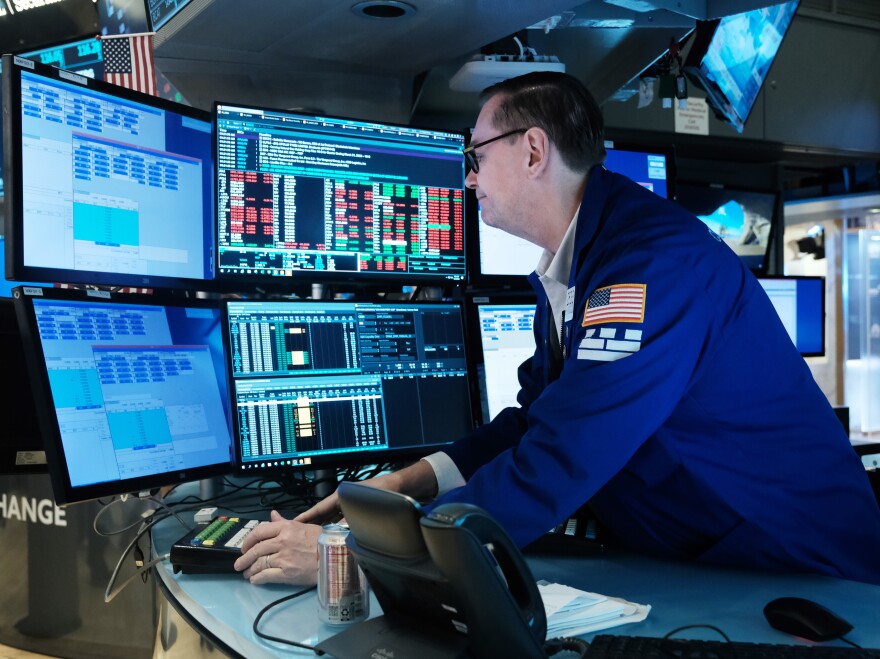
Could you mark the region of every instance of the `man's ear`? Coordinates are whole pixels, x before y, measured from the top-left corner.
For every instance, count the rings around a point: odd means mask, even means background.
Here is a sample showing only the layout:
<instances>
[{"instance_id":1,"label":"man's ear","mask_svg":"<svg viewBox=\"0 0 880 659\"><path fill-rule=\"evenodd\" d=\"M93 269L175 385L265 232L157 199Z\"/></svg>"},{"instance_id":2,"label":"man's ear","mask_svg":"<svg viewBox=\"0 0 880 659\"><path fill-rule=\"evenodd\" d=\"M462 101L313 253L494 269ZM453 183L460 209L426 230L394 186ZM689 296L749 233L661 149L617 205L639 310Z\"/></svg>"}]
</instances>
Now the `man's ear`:
<instances>
[{"instance_id":1,"label":"man's ear","mask_svg":"<svg viewBox=\"0 0 880 659\"><path fill-rule=\"evenodd\" d=\"M536 127L532 127L524 134L524 141L528 150L528 172L530 178L538 177L544 173L549 163L549 160L551 143L547 134L543 129Z\"/></svg>"}]
</instances>

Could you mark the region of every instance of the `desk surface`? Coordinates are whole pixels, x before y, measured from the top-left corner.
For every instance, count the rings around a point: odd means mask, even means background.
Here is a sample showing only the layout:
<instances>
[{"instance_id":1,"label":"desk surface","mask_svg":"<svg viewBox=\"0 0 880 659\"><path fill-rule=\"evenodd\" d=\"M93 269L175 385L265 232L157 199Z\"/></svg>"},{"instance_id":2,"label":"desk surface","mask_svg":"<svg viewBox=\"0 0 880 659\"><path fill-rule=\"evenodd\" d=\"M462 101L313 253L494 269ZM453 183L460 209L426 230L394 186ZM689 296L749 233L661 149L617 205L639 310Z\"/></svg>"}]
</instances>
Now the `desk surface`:
<instances>
[{"instance_id":1,"label":"desk surface","mask_svg":"<svg viewBox=\"0 0 880 659\"><path fill-rule=\"evenodd\" d=\"M653 606L646 621L613 628L606 633L661 636L682 625L711 624L721 628L732 640L794 644L799 641L768 626L761 611L768 601L781 596L800 596L820 602L852 623L855 629L846 637L863 647L880 648L880 628L876 625L880 586L813 575L790 575L715 567L656 559L638 555L613 554L599 557L527 557L536 581L542 579ZM266 641L254 635L251 622L264 606L299 589L288 585L253 586L239 575L209 575L175 574L168 560L155 567L159 583L173 605L203 634L231 653L252 658L286 656L316 656L310 651ZM313 645L341 630L318 621L316 596L313 592L281 605L263 618L260 629L265 633ZM161 555L185 532L176 520L170 519L157 524L153 531L154 554ZM717 638L710 630L694 630L690 637ZM371 617L381 613L376 600L371 598Z\"/></svg>"}]
</instances>

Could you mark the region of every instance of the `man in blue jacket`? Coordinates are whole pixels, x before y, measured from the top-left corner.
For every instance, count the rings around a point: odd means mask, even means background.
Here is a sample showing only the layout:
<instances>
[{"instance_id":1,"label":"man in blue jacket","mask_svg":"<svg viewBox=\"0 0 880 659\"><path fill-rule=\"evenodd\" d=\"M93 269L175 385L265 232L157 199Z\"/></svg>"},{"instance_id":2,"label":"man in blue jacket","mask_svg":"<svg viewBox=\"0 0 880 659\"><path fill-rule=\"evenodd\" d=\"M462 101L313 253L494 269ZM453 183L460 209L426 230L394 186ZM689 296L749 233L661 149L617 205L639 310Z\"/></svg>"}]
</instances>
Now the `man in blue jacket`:
<instances>
[{"instance_id":1,"label":"man in blue jacket","mask_svg":"<svg viewBox=\"0 0 880 659\"><path fill-rule=\"evenodd\" d=\"M602 114L588 91L571 75L540 73L507 80L487 90L466 156L470 169L465 183L476 192L483 221L544 247L544 255L530 279L539 297L535 319L536 351L520 368L519 408L508 408L471 435L406 469L375 479L375 485L440 502L468 502L488 510L521 546L534 540L586 503L620 545L658 555L723 564L825 574L880 584L880 511L862 466L832 410L756 279L719 237L686 211L605 168ZM313 581L313 549L321 521L337 508L332 496L291 522L278 517L250 535L236 566L252 581Z\"/></svg>"}]
</instances>

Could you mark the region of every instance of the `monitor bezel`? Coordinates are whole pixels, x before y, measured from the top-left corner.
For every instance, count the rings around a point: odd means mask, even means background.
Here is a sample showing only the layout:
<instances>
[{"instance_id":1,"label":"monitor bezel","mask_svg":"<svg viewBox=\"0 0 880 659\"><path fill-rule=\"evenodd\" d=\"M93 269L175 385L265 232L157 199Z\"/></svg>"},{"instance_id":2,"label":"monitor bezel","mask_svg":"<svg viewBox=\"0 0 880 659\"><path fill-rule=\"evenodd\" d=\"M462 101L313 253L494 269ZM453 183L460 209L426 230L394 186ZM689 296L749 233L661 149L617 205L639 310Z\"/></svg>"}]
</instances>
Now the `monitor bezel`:
<instances>
[{"instance_id":1,"label":"monitor bezel","mask_svg":"<svg viewBox=\"0 0 880 659\"><path fill-rule=\"evenodd\" d=\"M819 351L801 351L795 344L795 347L803 357L824 357L827 352L827 337L826 324L827 304L825 286L826 277L818 275L792 275L766 274L756 276L760 284L760 280L804 281L819 281L821 284L820 288L821 292L821 320L820 324L822 349Z\"/></svg>"},{"instance_id":2,"label":"monitor bezel","mask_svg":"<svg viewBox=\"0 0 880 659\"><path fill-rule=\"evenodd\" d=\"M731 104L728 97L715 82L710 79L703 67L703 62L723 17L704 21L698 21L693 32L693 41L688 51L682 66L682 72L698 87L706 93L706 101L716 118L732 127L741 134L755 106L766 81L766 76L761 82L759 90L744 117L740 117ZM770 59L767 68L767 76L792 25L801 0L787 0L777 4L786 4L790 1L797 3L792 14L792 20L787 27L780 40L779 46ZM758 9L753 9L736 13L744 13Z\"/></svg>"},{"instance_id":3,"label":"monitor bezel","mask_svg":"<svg viewBox=\"0 0 880 659\"><path fill-rule=\"evenodd\" d=\"M69 85L79 85L87 89L203 122L209 125L213 134L214 125L209 112L109 83L38 63L19 56L4 55L2 61L2 77L6 258L6 278L15 281L51 282L109 287L126 287L209 291L217 290L216 273L213 251L216 240L216 209L208 209L208 220L204 224L205 232L202 258L211 279L189 278L117 273L30 266L24 264L24 223L22 167L23 156L22 137L22 120L20 106L22 72ZM204 162L213 178L215 167L213 162ZM213 205L214 199L213 193L204 197Z\"/></svg>"},{"instance_id":4,"label":"monitor bezel","mask_svg":"<svg viewBox=\"0 0 880 659\"><path fill-rule=\"evenodd\" d=\"M310 457L310 464L267 465L257 468L247 468L243 466L240 426L237 419L237 407L231 345L229 334L229 319L228 306L230 302L248 302L249 300L227 300L222 307L222 321L227 353L227 376L230 386L230 405L232 421L234 475L283 479L310 472L373 465L396 464L410 462L442 449L460 437L451 437L444 443L393 449L347 451ZM299 299L293 300L254 300L254 302L275 301L322 305L335 302L350 304L365 303L407 307L457 306L460 314L468 391L467 402L470 408L465 412L470 421L470 433L477 427L477 419L472 397L472 384L474 380L473 364L470 357L465 306L463 300L443 300L413 301L352 299L347 300Z\"/></svg>"},{"instance_id":5,"label":"monitor bezel","mask_svg":"<svg viewBox=\"0 0 880 659\"><path fill-rule=\"evenodd\" d=\"M463 227L462 233L463 247L462 253L463 270L460 276L455 278L431 274L389 273L374 271L336 271L298 270L287 276L221 272L220 262L220 225L222 211L219 198L220 188L220 162L218 151L220 137L218 112L221 107L239 108L253 111L292 115L309 118L324 118L332 120L379 124L390 127L454 134L462 136L462 148L466 143L466 134L462 131L434 128L382 121L376 122L325 113L318 113L280 109L260 105L218 100L213 103L214 129L214 155L215 177L214 203L216 215L214 245L216 282L220 285L243 291L254 291L285 292L292 286L315 283L337 286L342 285L354 289L373 286L400 287L411 285L422 285L444 287L463 285L467 282L468 264L468 202L465 182L464 159L462 155Z\"/></svg>"},{"instance_id":6,"label":"monitor bezel","mask_svg":"<svg viewBox=\"0 0 880 659\"><path fill-rule=\"evenodd\" d=\"M182 471L178 470L145 476L72 487L65 461L63 442L53 401L53 397L35 313L31 299L90 302L101 301L152 306L173 306L217 310L222 334L222 300L159 294L119 293L83 289L47 288L35 286L21 286L13 289L13 298L26 360L29 366L31 387L36 408L55 500L58 505L66 505L105 497L127 495L207 478L233 474L233 446L229 446L229 455L226 461L192 468ZM227 422L232 442L231 419L231 407L227 400ZM224 362L228 362L228 350L224 341ZM217 377L227 377L224 369ZM227 394L231 391L227 380Z\"/></svg>"},{"instance_id":7,"label":"monitor bezel","mask_svg":"<svg viewBox=\"0 0 880 659\"><path fill-rule=\"evenodd\" d=\"M465 249L467 253L468 285L474 289L498 292L522 292L532 290L527 275L503 274L491 274L482 272L482 266L480 248L480 222L479 211L474 190L467 188L465 193L466 233ZM605 139L606 150L610 149L647 154L663 155L666 159L666 176L667 193L665 199L674 200L675 184L677 173L675 157L676 153L673 143L658 145L625 140ZM532 267L537 266L537 260Z\"/></svg>"},{"instance_id":8,"label":"monitor bezel","mask_svg":"<svg viewBox=\"0 0 880 659\"><path fill-rule=\"evenodd\" d=\"M696 216L695 212L685 206L678 199L678 193L683 189L692 189L729 191L734 194L739 193L765 195L773 198L773 215L771 219L771 226L762 260L762 265L756 268L748 265L741 255L737 255L746 267L756 276L766 276L769 269L769 263L774 250L782 216L782 194L780 190L768 188L750 187L713 182L686 180L678 180L676 187L676 196L674 201L688 212Z\"/></svg>"}]
</instances>

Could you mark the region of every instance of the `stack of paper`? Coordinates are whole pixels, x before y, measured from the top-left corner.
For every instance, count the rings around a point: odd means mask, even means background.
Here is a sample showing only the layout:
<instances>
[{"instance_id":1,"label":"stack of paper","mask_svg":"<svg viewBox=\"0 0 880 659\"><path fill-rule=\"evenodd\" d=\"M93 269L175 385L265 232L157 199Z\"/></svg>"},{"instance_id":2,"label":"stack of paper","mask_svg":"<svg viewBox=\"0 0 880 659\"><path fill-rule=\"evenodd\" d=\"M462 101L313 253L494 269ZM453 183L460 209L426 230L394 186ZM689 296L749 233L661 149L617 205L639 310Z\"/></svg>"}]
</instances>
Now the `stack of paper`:
<instances>
[{"instance_id":1,"label":"stack of paper","mask_svg":"<svg viewBox=\"0 0 880 659\"><path fill-rule=\"evenodd\" d=\"M538 581L538 588L543 600L547 619L547 638L576 636L632 622L640 622L646 618L650 609L650 605L637 604L621 599L579 590L565 585Z\"/></svg>"}]
</instances>

